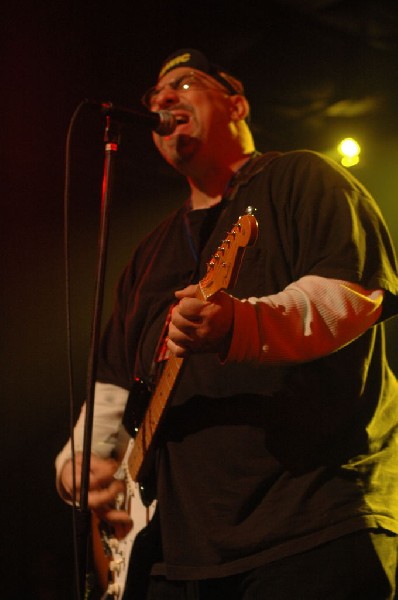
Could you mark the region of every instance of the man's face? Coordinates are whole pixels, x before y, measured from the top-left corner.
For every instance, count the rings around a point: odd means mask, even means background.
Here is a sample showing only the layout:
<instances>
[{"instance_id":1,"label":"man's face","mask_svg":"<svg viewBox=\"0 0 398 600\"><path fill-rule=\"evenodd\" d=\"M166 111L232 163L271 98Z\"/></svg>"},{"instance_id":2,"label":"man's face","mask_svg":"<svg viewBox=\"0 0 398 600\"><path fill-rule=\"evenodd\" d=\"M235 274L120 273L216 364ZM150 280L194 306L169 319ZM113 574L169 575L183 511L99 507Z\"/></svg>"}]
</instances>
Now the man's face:
<instances>
[{"instance_id":1,"label":"man's face","mask_svg":"<svg viewBox=\"0 0 398 600\"><path fill-rule=\"evenodd\" d=\"M223 143L228 143L229 135L230 111L230 103L231 97L220 83L203 73L188 67L180 67L173 70L160 79L154 91L151 96L150 109L154 111L167 110L173 113L177 119L178 124L174 132L168 136L161 136L153 134L154 143L166 161L179 170L184 171L184 166L201 157L212 156L216 152L222 152Z\"/></svg>"}]
</instances>

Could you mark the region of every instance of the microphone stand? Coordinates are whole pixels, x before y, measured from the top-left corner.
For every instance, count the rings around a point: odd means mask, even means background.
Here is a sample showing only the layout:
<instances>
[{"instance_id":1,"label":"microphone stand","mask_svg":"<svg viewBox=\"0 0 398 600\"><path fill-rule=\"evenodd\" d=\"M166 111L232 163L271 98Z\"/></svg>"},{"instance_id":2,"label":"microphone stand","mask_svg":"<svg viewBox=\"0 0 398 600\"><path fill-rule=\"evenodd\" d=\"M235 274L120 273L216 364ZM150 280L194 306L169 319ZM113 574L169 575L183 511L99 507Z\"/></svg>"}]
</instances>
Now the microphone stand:
<instances>
[{"instance_id":1,"label":"microphone stand","mask_svg":"<svg viewBox=\"0 0 398 600\"><path fill-rule=\"evenodd\" d=\"M81 598L87 598L86 590L89 584L88 579L87 567L89 563L90 543L90 512L88 508L88 497L90 473L90 463L92 439L95 382L97 377L98 354L101 332L101 325L104 289L105 271L108 245L109 219L111 203L111 191L114 174L114 166L119 140L119 133L118 126L114 127L111 117L107 115L104 137L105 151L100 218L98 241L98 249L93 317L89 352L86 391L86 409L84 433L81 484L79 508L78 533L79 538L78 549L78 581L81 592Z\"/></svg>"}]
</instances>

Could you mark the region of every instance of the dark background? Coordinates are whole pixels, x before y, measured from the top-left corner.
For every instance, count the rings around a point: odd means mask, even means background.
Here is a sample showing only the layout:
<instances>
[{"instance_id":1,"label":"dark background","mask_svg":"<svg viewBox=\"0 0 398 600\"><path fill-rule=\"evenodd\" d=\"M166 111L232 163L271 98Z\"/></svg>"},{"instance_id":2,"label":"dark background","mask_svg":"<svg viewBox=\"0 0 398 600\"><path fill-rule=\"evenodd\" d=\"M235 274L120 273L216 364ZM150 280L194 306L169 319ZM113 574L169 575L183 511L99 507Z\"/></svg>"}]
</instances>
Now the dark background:
<instances>
[{"instance_id":1,"label":"dark background","mask_svg":"<svg viewBox=\"0 0 398 600\"><path fill-rule=\"evenodd\" d=\"M356 136L362 147L361 162L352 170L377 198L397 245L398 239L398 132L398 10L396 0L306 1L217 2L213 1L91 2L16 2L1 8L1 121L2 125L0 246L1 252L1 389L2 405L1 492L1 598L72 599L71 510L58 499L54 487L53 459L68 436L68 404L64 306L63 209L66 134L72 114L83 98L108 100L138 108L140 95L154 81L162 60L179 47L197 47L245 81L252 108L252 122L258 148L286 150L305 146L337 158L335 147L342 136ZM99 114L86 110L79 114L72 140L71 185L72 290L73 346L77 411L85 393L87 353L91 319L103 158L103 119ZM149 133L139 126L125 128L120 148L113 197L104 315L109 315L116 279L138 239L186 196L185 183L165 166L152 147ZM395 371L398 365L396 324L389 324L390 359Z\"/></svg>"}]
</instances>

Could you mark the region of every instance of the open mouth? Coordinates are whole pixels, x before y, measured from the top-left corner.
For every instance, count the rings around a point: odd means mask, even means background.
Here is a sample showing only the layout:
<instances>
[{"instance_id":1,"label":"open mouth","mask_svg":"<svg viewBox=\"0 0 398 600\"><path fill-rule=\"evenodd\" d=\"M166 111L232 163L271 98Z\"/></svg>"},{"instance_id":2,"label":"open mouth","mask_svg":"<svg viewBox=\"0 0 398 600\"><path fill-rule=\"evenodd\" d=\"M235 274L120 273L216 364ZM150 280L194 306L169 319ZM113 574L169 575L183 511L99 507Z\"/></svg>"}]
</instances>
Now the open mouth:
<instances>
[{"instance_id":1,"label":"open mouth","mask_svg":"<svg viewBox=\"0 0 398 600\"><path fill-rule=\"evenodd\" d=\"M189 121L189 117L184 115L176 115L176 119L177 125L183 124L188 122Z\"/></svg>"}]
</instances>

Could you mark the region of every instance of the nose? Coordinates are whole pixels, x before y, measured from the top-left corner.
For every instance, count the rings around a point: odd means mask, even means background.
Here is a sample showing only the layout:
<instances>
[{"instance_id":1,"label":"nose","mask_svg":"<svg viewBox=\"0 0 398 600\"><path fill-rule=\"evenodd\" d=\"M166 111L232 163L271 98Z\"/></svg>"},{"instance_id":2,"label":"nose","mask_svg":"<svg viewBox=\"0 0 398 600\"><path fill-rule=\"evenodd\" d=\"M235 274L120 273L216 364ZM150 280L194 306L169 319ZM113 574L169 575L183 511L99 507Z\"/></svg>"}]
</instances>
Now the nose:
<instances>
[{"instance_id":1,"label":"nose","mask_svg":"<svg viewBox=\"0 0 398 600\"><path fill-rule=\"evenodd\" d=\"M169 107L177 103L179 100L178 92L169 84L165 84L162 88L157 94L152 107L152 110L158 110Z\"/></svg>"}]
</instances>

